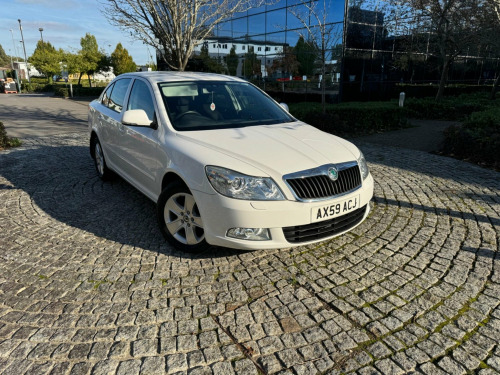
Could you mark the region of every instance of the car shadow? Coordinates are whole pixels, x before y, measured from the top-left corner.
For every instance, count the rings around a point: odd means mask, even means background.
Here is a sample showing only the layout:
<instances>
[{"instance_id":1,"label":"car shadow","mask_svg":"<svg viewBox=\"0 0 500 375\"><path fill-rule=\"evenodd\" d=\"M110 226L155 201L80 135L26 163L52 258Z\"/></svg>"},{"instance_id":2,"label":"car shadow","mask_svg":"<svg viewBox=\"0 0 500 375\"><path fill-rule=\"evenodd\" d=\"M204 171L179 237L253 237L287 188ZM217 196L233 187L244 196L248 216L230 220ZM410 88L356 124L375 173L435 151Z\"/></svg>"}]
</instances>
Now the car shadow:
<instances>
[{"instance_id":1,"label":"car shadow","mask_svg":"<svg viewBox=\"0 0 500 375\"><path fill-rule=\"evenodd\" d=\"M35 148L15 149L0 155L0 176L8 181L0 181L0 191L20 189L28 195L30 200L30 204L21 204L20 208L31 221L45 223L43 218L46 214L59 222L114 242L183 258L198 259L230 256L240 254L240 250L213 247L203 253L189 254L175 250L166 242L160 232L156 219L156 205L124 180L117 176L108 182L101 181L97 176L88 148L81 146L60 146L56 147L40 146Z\"/></svg>"}]
</instances>

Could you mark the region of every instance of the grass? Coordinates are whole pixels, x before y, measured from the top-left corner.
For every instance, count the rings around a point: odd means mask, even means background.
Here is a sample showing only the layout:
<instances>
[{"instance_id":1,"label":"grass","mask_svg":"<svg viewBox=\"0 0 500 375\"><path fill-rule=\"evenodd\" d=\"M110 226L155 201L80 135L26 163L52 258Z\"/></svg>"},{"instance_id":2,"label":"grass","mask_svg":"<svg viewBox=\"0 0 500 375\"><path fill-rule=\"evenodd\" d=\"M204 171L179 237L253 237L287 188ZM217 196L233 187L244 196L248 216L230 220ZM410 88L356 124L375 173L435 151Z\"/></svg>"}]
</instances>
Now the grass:
<instances>
[{"instance_id":1,"label":"grass","mask_svg":"<svg viewBox=\"0 0 500 375\"><path fill-rule=\"evenodd\" d=\"M0 123L0 150L9 148L18 147L22 145L22 143L18 138L12 137L7 136L7 133L5 127L1 121Z\"/></svg>"}]
</instances>

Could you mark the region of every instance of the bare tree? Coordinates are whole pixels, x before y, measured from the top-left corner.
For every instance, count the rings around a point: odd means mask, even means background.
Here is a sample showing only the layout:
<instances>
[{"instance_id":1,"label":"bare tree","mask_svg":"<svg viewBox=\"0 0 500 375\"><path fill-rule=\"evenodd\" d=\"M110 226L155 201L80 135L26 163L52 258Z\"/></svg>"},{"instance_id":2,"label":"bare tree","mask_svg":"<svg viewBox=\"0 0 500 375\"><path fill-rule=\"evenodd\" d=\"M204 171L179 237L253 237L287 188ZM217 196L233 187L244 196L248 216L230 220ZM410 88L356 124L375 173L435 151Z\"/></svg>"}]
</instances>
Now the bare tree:
<instances>
[{"instance_id":1,"label":"bare tree","mask_svg":"<svg viewBox=\"0 0 500 375\"><path fill-rule=\"evenodd\" d=\"M342 24L338 23L332 23L328 21L327 17L330 10L330 4L327 0L317 1L300 0L296 6L289 8L289 10L303 25L307 35L303 35L304 33L299 31L299 34L306 40L312 42L318 53L320 62L320 66L322 78L321 82L322 108L323 113L325 113L326 98L326 70L328 54L339 41L342 40Z\"/></svg>"},{"instance_id":2,"label":"bare tree","mask_svg":"<svg viewBox=\"0 0 500 375\"><path fill-rule=\"evenodd\" d=\"M264 0L101 0L104 6L104 14L111 23L130 33L132 37L154 48L161 53L163 60L171 69L183 71L196 46L213 33L214 28L237 12L245 11L251 8L260 6L264 4Z\"/></svg>"},{"instance_id":3,"label":"bare tree","mask_svg":"<svg viewBox=\"0 0 500 375\"><path fill-rule=\"evenodd\" d=\"M482 12L483 18L483 28L482 28L485 41L489 45L496 55L498 60L500 56L500 38L498 37L500 34L500 0L485 0L486 12ZM494 100L500 83L500 68L497 62L496 75L490 95L490 99Z\"/></svg>"},{"instance_id":4,"label":"bare tree","mask_svg":"<svg viewBox=\"0 0 500 375\"><path fill-rule=\"evenodd\" d=\"M466 51L468 47L473 47L478 45L481 28L481 24L478 20L482 12L484 3L480 0L409 0L413 8L419 11L429 19L429 28L434 37L434 44L441 61L441 76L438 91L436 97L437 101L441 100L444 94L444 89L447 82L449 69L457 56Z\"/></svg>"}]
</instances>

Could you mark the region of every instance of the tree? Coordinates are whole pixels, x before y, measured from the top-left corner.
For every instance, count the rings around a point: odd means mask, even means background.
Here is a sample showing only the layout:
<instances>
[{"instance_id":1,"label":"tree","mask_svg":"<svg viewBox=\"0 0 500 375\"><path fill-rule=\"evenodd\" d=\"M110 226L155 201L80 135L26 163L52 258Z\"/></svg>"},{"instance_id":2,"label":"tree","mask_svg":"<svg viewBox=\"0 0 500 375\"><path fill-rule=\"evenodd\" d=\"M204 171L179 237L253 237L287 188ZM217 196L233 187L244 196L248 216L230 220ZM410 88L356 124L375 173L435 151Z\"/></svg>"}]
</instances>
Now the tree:
<instances>
[{"instance_id":1,"label":"tree","mask_svg":"<svg viewBox=\"0 0 500 375\"><path fill-rule=\"evenodd\" d=\"M80 75L78 84L80 84L81 78L83 73L87 73L89 84L89 86L92 86L90 76L99 70L99 62L101 61L104 54L101 50L100 52L98 46L95 36L89 33L86 33L85 37L82 37L80 42L81 48L79 54L81 58Z\"/></svg>"},{"instance_id":2,"label":"tree","mask_svg":"<svg viewBox=\"0 0 500 375\"><path fill-rule=\"evenodd\" d=\"M246 11L250 8L261 6L264 0L185 0L181 1L175 0L103 0L105 4L104 14L111 23L118 26L137 39L159 51L164 61L171 69L183 71L193 53L195 47L212 34L216 26L238 12Z\"/></svg>"},{"instance_id":3,"label":"tree","mask_svg":"<svg viewBox=\"0 0 500 375\"><path fill-rule=\"evenodd\" d=\"M285 45L282 51L277 58L273 60L273 63L269 70L271 74L279 71L283 75L295 75L299 74L300 70L300 64L295 53L295 49Z\"/></svg>"},{"instance_id":4,"label":"tree","mask_svg":"<svg viewBox=\"0 0 500 375\"><path fill-rule=\"evenodd\" d=\"M484 42L493 50L497 57L500 57L500 38L498 37L500 34L500 0L486 0L485 5L486 11L482 12L482 33ZM495 72L496 76L492 88L490 95L490 99L494 100L500 83L500 67L497 63L497 67Z\"/></svg>"},{"instance_id":5,"label":"tree","mask_svg":"<svg viewBox=\"0 0 500 375\"><path fill-rule=\"evenodd\" d=\"M340 25L330 23L327 18L330 11L330 4L325 0L323 2L323 7L318 6L319 2L306 0L300 0L296 6L290 8L291 13L301 22L307 32L307 37L302 36L304 40L307 40L309 45L314 48L320 61L320 67L322 78L321 82L322 110L324 114L326 110L326 71L328 52L332 50L334 46L338 43L342 35L342 29Z\"/></svg>"},{"instance_id":6,"label":"tree","mask_svg":"<svg viewBox=\"0 0 500 375\"><path fill-rule=\"evenodd\" d=\"M440 101L443 98L445 86L447 82L449 69L457 56L466 51L468 47L477 47L481 30L480 22L478 22L479 15L485 11L482 0L409 0L412 7L429 19L429 32L436 37L433 38L437 56L439 56L441 63L441 76L438 91L436 95L436 101Z\"/></svg>"},{"instance_id":7,"label":"tree","mask_svg":"<svg viewBox=\"0 0 500 375\"><path fill-rule=\"evenodd\" d=\"M62 61L64 65L66 72L67 70L68 75L74 74L82 72L82 60L81 55L77 53L65 52L64 52L62 57Z\"/></svg>"},{"instance_id":8,"label":"tree","mask_svg":"<svg viewBox=\"0 0 500 375\"><path fill-rule=\"evenodd\" d=\"M47 77L49 83L51 83L54 75L60 74L62 69L61 65L61 61L63 56L63 50L57 50L52 46L50 42L44 42L40 40L37 44L37 46L33 54L28 60L35 68Z\"/></svg>"},{"instance_id":9,"label":"tree","mask_svg":"<svg viewBox=\"0 0 500 375\"><path fill-rule=\"evenodd\" d=\"M200 53L200 57L202 64L201 70L207 72L217 73L222 74L227 72L226 67L221 63L220 58L218 59L210 56L208 50L208 46L206 42L202 47Z\"/></svg>"},{"instance_id":10,"label":"tree","mask_svg":"<svg viewBox=\"0 0 500 375\"><path fill-rule=\"evenodd\" d=\"M317 52L315 46L310 42L306 42L301 34L298 40L296 45L293 51L299 64L298 69L298 73L301 75L305 75L309 76L313 75L314 71L314 64L316 60L317 56Z\"/></svg>"},{"instance_id":11,"label":"tree","mask_svg":"<svg viewBox=\"0 0 500 375\"><path fill-rule=\"evenodd\" d=\"M225 57L225 61L228 69L231 76L236 76L237 72L237 68L239 63L239 59L237 54L236 53L235 47L234 45L231 49L229 54Z\"/></svg>"},{"instance_id":12,"label":"tree","mask_svg":"<svg viewBox=\"0 0 500 375\"><path fill-rule=\"evenodd\" d=\"M244 55L243 66L243 73L245 77L251 77L260 76L262 72L261 71L261 63L254 51L252 47L249 47L249 51Z\"/></svg>"},{"instance_id":13,"label":"tree","mask_svg":"<svg viewBox=\"0 0 500 375\"><path fill-rule=\"evenodd\" d=\"M5 66L10 65L10 59L5 52L3 48L0 43L0 67L4 67Z\"/></svg>"},{"instance_id":14,"label":"tree","mask_svg":"<svg viewBox=\"0 0 500 375\"><path fill-rule=\"evenodd\" d=\"M117 76L123 73L132 72L136 71L137 67L132 58L129 54L127 50L123 47L121 43L118 43L114 51L111 55L111 65L113 68L114 74Z\"/></svg>"}]
</instances>

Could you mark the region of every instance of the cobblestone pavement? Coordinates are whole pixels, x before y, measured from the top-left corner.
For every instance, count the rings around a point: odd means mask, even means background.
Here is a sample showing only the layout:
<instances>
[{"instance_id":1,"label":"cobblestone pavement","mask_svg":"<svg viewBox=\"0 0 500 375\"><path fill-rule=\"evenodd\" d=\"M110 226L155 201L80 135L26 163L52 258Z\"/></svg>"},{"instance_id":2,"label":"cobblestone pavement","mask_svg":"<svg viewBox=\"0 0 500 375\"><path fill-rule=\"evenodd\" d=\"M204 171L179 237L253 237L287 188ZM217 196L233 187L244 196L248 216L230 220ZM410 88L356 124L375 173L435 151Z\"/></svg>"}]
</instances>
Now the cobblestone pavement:
<instances>
[{"instance_id":1,"label":"cobblestone pavement","mask_svg":"<svg viewBox=\"0 0 500 375\"><path fill-rule=\"evenodd\" d=\"M353 373L360 374L459 374L470 373L489 374L500 373L500 237L500 174L459 161L416 151L362 144L376 182L372 213L365 222L349 234L314 246L250 252L217 249L194 257L172 250L163 240L155 222L154 204L120 179L104 184L97 178L87 147L87 135L76 133L24 141L24 147L0 153L0 374L17 374L318 374Z\"/></svg>"}]
</instances>

